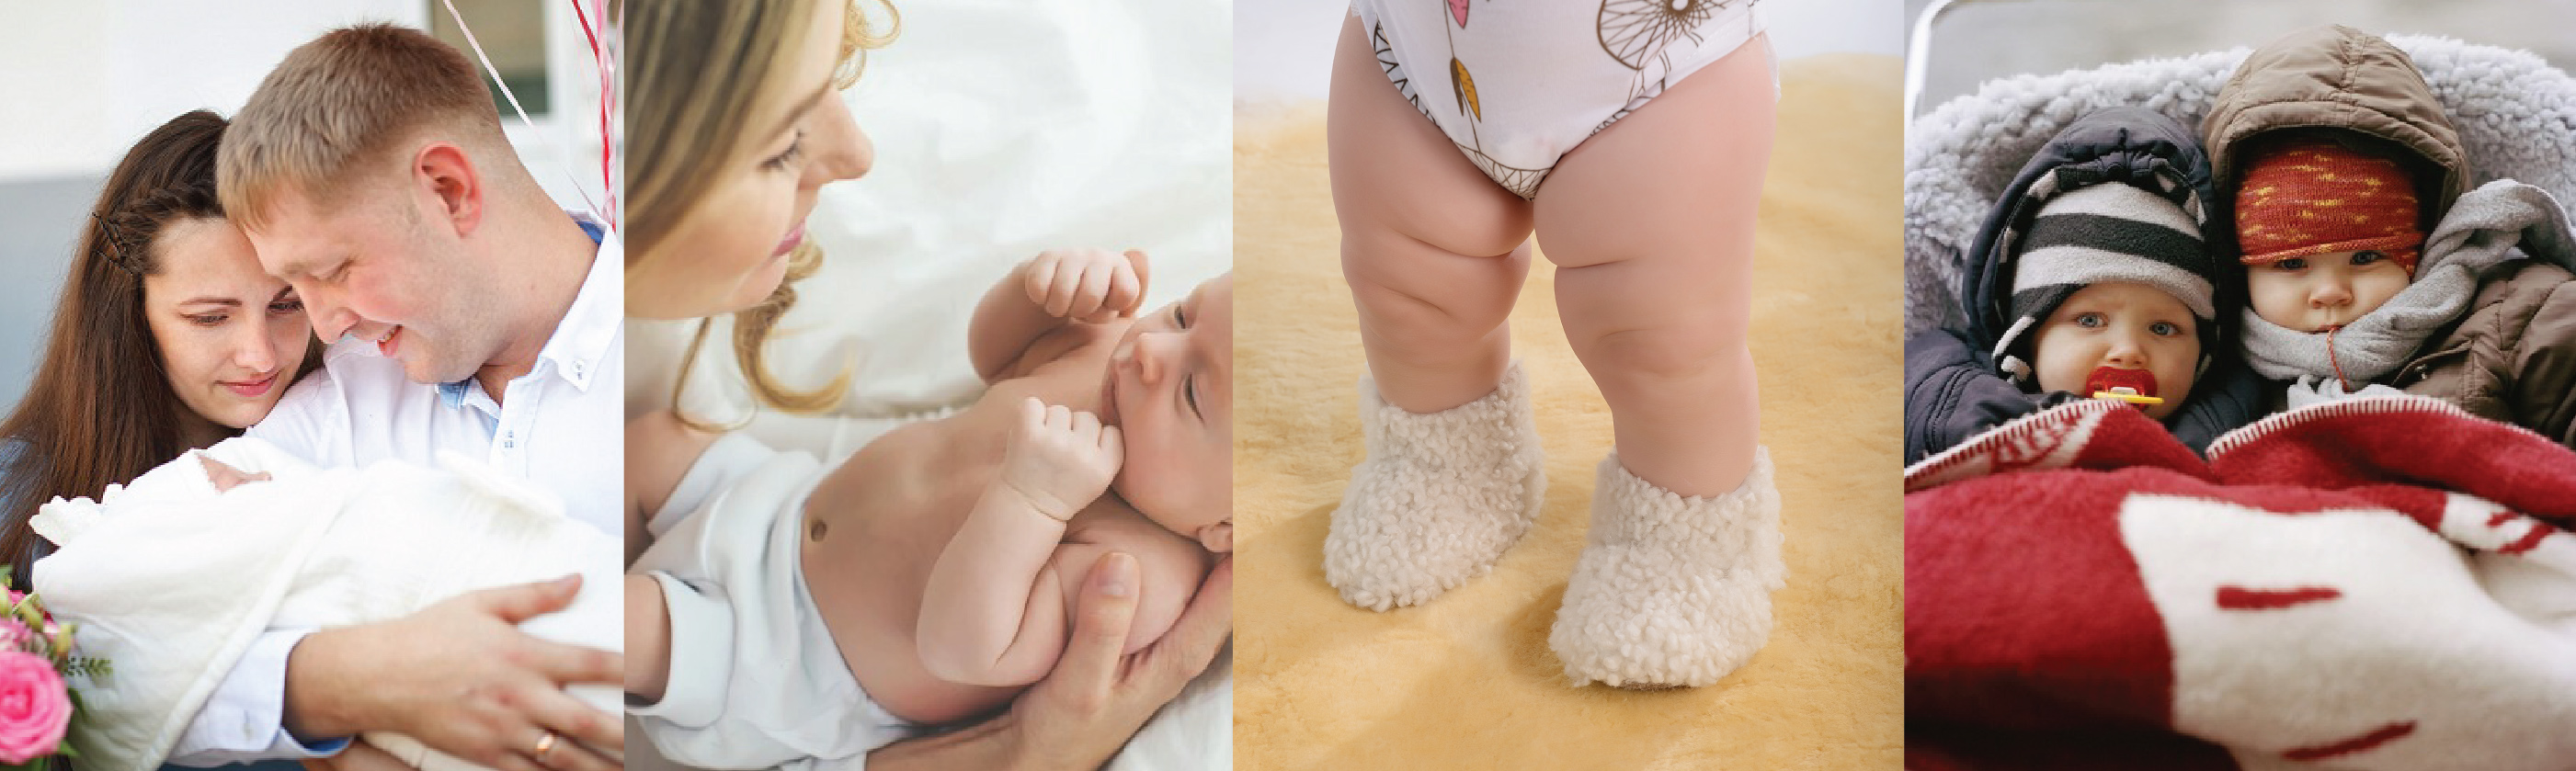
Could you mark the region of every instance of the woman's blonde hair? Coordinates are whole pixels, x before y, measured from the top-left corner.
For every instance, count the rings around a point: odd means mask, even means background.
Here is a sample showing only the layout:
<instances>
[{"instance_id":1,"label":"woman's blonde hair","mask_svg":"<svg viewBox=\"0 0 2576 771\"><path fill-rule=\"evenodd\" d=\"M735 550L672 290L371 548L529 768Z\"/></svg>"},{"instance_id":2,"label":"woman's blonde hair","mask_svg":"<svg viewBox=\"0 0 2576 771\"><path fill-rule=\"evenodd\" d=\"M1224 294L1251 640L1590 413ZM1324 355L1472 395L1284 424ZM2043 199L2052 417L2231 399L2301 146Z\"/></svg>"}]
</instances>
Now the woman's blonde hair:
<instances>
[{"instance_id":1,"label":"woman's blonde hair","mask_svg":"<svg viewBox=\"0 0 2576 771\"><path fill-rule=\"evenodd\" d=\"M850 3L846 0L738 0L726 3L689 0L639 0L628 5L624 36L632 53L627 70L633 100L627 134L627 267L630 272L703 200L706 189L727 162L750 152L748 132L739 130L743 119L763 97L779 99L780 77L815 3ZM837 406L849 384L847 370L819 389L801 392L779 384L768 370L763 353L769 336L797 298L792 285L821 268L822 251L810 241L792 251L781 285L759 303L734 312L733 343L736 363L759 403L789 412L822 412ZM845 14L834 87L845 89L856 81L868 52L892 41L901 19L889 0L879 0L887 15L881 32L854 3ZM684 354L670 406L685 424L709 430L679 409L680 394L714 321L702 319Z\"/></svg>"}]
</instances>

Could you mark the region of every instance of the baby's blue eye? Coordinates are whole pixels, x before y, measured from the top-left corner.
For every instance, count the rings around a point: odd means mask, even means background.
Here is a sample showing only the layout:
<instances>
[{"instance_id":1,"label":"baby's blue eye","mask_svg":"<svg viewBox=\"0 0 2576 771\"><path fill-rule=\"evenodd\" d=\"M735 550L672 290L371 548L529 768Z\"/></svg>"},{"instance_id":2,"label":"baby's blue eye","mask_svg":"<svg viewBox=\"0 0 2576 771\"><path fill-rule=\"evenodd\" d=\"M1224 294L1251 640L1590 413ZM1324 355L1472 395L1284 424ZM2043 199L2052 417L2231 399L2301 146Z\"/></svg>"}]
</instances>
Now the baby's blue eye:
<instances>
[{"instance_id":1,"label":"baby's blue eye","mask_svg":"<svg viewBox=\"0 0 2576 771\"><path fill-rule=\"evenodd\" d=\"M2150 325L2150 331L2159 336L2173 336L2178 335L2182 332L2179 326L2170 322L2156 322Z\"/></svg>"},{"instance_id":2,"label":"baby's blue eye","mask_svg":"<svg viewBox=\"0 0 2576 771\"><path fill-rule=\"evenodd\" d=\"M2098 313L2084 313L2079 315L2073 320L2080 326L2090 328L2097 328L2103 326L2107 323L2104 317Z\"/></svg>"},{"instance_id":3,"label":"baby's blue eye","mask_svg":"<svg viewBox=\"0 0 2576 771\"><path fill-rule=\"evenodd\" d=\"M2362 250L2352 254L2350 258L2350 264L2357 266L2368 265L2385 259L2387 255L2375 250Z\"/></svg>"},{"instance_id":4,"label":"baby's blue eye","mask_svg":"<svg viewBox=\"0 0 2576 771\"><path fill-rule=\"evenodd\" d=\"M2308 267L2306 259L2302 258L2287 258L2276 261L2273 265L2275 269L2289 271L2302 270Z\"/></svg>"}]
</instances>

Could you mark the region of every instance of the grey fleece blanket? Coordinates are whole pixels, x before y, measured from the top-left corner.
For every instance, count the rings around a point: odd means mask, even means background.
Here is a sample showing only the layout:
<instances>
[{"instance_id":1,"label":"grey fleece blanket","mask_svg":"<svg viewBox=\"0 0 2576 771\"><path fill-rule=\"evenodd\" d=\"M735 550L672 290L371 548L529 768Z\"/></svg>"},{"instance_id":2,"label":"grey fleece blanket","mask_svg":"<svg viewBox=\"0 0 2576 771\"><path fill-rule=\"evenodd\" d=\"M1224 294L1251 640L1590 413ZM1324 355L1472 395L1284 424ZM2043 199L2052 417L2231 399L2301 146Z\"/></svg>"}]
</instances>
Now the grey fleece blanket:
<instances>
[{"instance_id":1,"label":"grey fleece blanket","mask_svg":"<svg viewBox=\"0 0 2576 771\"><path fill-rule=\"evenodd\" d=\"M1957 292L1962 259L1995 201L2023 163L2052 136L2078 117L2115 105L2141 105L2195 126L2205 117L2219 88L2251 49L2240 48L2176 59L2155 59L2046 75L2030 74L1995 80L1910 122L1907 134L1905 208L1906 334L1962 322ZM2510 177L2546 190L2562 202L2576 201L2576 131L2576 80L2531 53L2420 35L2385 35L2415 61L2459 129L2475 183Z\"/></svg>"}]
</instances>

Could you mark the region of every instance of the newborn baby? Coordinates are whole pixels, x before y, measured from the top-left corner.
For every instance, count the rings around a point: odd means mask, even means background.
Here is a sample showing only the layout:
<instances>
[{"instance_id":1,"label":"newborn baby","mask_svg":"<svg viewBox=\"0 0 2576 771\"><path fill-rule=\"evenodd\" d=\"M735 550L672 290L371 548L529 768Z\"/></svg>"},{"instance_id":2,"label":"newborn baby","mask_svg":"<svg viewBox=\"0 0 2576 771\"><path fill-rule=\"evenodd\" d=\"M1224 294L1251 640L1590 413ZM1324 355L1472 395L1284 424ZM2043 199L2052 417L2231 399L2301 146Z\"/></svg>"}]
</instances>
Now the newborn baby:
<instances>
[{"instance_id":1,"label":"newborn baby","mask_svg":"<svg viewBox=\"0 0 2576 771\"><path fill-rule=\"evenodd\" d=\"M629 625L635 635L669 635L667 656L638 643L629 689L649 735L673 761L710 766L795 765L852 757L930 726L987 715L1052 670L1068 636L1079 580L1105 553L1124 552L1138 560L1138 610L1127 649L1142 649L1172 627L1214 561L1210 551L1230 551L1231 279L1222 276L1154 315L1134 319L1149 277L1141 252L1062 251L1030 259L987 293L970 326L969 354L989 388L974 404L954 415L888 432L827 472L805 454L771 452L738 435L719 439L698 457L651 519L659 537L630 577Z\"/></svg>"},{"instance_id":2,"label":"newborn baby","mask_svg":"<svg viewBox=\"0 0 2576 771\"><path fill-rule=\"evenodd\" d=\"M31 519L31 528L60 548L34 565L33 585L62 622L79 625L78 652L111 661L113 674L73 683L83 701L71 741L85 769L147 769L159 765L255 636L264 629L364 624L405 616L466 591L583 574L585 588L565 611L530 619L521 628L539 637L612 651L624 648L613 584L619 539L564 515L560 501L468 458L444 454L440 470L387 461L359 469L317 469L261 440L235 437L164 464L94 500L57 498ZM423 769L474 768L398 735L369 734L366 740ZM605 688L575 688L572 692L604 710L617 705Z\"/></svg>"}]
</instances>

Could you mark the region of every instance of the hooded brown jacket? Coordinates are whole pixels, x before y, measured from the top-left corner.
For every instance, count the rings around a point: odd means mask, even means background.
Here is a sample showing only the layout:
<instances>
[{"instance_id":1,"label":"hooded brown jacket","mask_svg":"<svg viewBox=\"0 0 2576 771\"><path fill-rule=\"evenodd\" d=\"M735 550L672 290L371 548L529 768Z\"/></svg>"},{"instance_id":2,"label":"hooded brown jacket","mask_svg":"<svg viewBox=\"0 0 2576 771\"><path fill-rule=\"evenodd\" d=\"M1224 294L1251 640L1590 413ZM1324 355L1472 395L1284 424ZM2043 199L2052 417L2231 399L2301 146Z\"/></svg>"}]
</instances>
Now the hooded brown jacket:
<instances>
[{"instance_id":1,"label":"hooded brown jacket","mask_svg":"<svg viewBox=\"0 0 2576 771\"><path fill-rule=\"evenodd\" d=\"M2219 202L2232 203L2241 176L2243 156L2249 140L2266 133L2286 129L2339 129L2385 140L2420 157L2428 168L2439 170L2439 185L2426 189L2424 199L2433 204L2420 221L2426 229L2439 220L2450 202L2468 190L2469 171L2458 133L2411 58L2386 40L2339 25L2298 30L2250 53L2218 94L2201 128Z\"/></svg>"},{"instance_id":2,"label":"hooded brown jacket","mask_svg":"<svg viewBox=\"0 0 2576 771\"><path fill-rule=\"evenodd\" d=\"M2233 203L2247 141L2270 131L2300 128L2341 129L2385 140L2422 157L2425 168L2440 169L2438 186L2427 186L2427 230L2469 186L2470 172L2457 132L2412 59L2385 40L2346 26L2327 26L2295 32L2252 52L2221 91L2202 127L2219 202ZM2479 277L2479 290L2460 319L2437 333L2389 378L2391 386L2448 401L2476 415L2520 425L2576 448L2576 273L2523 258L2499 264ZM2228 225L2222 232L2233 235L2232 205Z\"/></svg>"}]
</instances>

